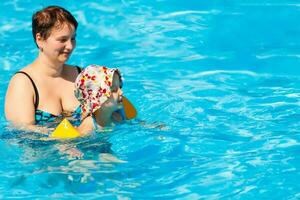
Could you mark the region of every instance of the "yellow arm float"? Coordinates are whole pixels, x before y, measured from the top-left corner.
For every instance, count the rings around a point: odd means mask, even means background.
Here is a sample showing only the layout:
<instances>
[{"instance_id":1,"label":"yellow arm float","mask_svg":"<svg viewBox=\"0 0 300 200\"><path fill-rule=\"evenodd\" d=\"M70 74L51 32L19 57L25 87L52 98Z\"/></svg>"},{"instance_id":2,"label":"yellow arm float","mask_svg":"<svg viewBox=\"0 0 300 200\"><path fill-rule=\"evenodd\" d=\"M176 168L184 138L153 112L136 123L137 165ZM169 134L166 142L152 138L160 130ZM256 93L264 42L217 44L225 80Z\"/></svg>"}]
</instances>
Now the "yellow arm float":
<instances>
[{"instance_id":1,"label":"yellow arm float","mask_svg":"<svg viewBox=\"0 0 300 200\"><path fill-rule=\"evenodd\" d=\"M137 116L137 112L135 108L131 102L124 96L122 98L123 104L125 115L125 116L127 120L135 118Z\"/></svg>"},{"instance_id":2,"label":"yellow arm float","mask_svg":"<svg viewBox=\"0 0 300 200\"><path fill-rule=\"evenodd\" d=\"M56 128L50 136L51 138L64 139L68 139L75 138L80 136L80 134L72 125L66 118L62 120L62 121ZM127 120L135 118L137 116L137 112L135 108L131 102L125 97L123 95L122 101L123 101L125 116Z\"/></svg>"},{"instance_id":3,"label":"yellow arm float","mask_svg":"<svg viewBox=\"0 0 300 200\"><path fill-rule=\"evenodd\" d=\"M72 125L66 118L61 121L61 122L56 128L50 136L50 137L60 139L68 139L75 138L80 136L80 134Z\"/></svg>"}]
</instances>

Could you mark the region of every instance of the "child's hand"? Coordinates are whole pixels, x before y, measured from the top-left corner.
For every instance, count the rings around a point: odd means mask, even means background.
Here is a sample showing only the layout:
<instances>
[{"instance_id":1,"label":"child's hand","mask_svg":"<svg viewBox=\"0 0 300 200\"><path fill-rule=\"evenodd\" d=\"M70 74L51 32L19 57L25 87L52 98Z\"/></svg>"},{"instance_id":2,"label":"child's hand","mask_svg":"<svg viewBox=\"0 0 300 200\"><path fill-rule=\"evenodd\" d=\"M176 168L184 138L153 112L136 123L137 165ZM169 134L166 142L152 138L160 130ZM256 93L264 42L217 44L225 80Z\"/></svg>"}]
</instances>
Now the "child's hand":
<instances>
[{"instance_id":1,"label":"child's hand","mask_svg":"<svg viewBox=\"0 0 300 200\"><path fill-rule=\"evenodd\" d=\"M122 113L117 112L113 112L112 115L112 117L113 121L118 122L122 122L123 118L121 114Z\"/></svg>"}]
</instances>

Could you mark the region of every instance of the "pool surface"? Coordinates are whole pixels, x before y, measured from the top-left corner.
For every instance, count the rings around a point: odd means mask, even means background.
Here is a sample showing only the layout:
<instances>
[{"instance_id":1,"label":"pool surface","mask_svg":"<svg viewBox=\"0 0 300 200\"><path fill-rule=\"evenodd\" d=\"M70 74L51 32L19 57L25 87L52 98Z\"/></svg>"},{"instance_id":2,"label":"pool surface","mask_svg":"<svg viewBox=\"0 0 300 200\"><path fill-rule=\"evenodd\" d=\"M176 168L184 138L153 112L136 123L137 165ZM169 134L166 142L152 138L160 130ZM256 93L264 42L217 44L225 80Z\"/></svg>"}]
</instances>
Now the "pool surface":
<instances>
[{"instance_id":1,"label":"pool surface","mask_svg":"<svg viewBox=\"0 0 300 200\"><path fill-rule=\"evenodd\" d=\"M293 0L280 1L276 0L195 1L163 0L150 1L130 0L97 1L37 0L13 0L1 4L0 23L0 76L1 80L0 99L1 116L0 121L0 198L42 199L46 198L61 199L252 199L300 199L300 69L300 4ZM37 52L31 33L31 16L37 9L54 4L61 5L72 12L80 23L77 33L77 47L68 63L84 67L90 64L97 64L120 68L125 78L123 91L138 109L138 120L107 129L102 133L94 134L89 137L67 141L51 141L41 140L42 135L12 130L6 123L3 110L5 93L10 77L18 70L33 61ZM73 156L74 147L84 155L80 158Z\"/></svg>"}]
</instances>

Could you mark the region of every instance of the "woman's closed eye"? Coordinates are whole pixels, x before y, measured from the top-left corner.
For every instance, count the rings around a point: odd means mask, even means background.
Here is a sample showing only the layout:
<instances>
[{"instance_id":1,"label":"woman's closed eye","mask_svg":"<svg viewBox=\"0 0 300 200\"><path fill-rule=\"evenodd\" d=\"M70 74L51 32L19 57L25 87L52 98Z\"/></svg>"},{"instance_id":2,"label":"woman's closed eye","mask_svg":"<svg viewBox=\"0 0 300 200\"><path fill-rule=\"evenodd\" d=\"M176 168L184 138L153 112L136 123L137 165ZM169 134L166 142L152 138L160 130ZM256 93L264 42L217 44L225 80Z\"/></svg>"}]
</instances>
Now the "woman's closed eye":
<instances>
[{"instance_id":1,"label":"woman's closed eye","mask_svg":"<svg viewBox=\"0 0 300 200\"><path fill-rule=\"evenodd\" d=\"M68 40L66 39L58 39L59 42L64 43Z\"/></svg>"},{"instance_id":2,"label":"woman's closed eye","mask_svg":"<svg viewBox=\"0 0 300 200\"><path fill-rule=\"evenodd\" d=\"M58 38L57 40L62 43L64 43L68 41L69 39L70 38L63 37L62 38ZM76 41L76 37L72 37L71 40L72 41Z\"/></svg>"}]
</instances>

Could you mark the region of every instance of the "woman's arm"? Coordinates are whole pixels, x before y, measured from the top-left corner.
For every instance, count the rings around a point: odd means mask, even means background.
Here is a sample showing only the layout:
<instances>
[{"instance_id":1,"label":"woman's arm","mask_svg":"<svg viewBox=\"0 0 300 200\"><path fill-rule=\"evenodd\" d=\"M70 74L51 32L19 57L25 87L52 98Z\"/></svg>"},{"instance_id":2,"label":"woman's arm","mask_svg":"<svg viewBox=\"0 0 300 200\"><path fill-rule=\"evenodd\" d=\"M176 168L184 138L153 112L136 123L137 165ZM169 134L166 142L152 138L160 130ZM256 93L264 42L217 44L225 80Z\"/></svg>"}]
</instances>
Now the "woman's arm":
<instances>
[{"instance_id":1,"label":"woman's arm","mask_svg":"<svg viewBox=\"0 0 300 200\"><path fill-rule=\"evenodd\" d=\"M28 78L22 74L15 74L12 78L9 84L6 95L5 100L5 116L7 120L11 122L15 125L31 125L35 124L35 120L34 95L34 90L32 84Z\"/></svg>"}]
</instances>

